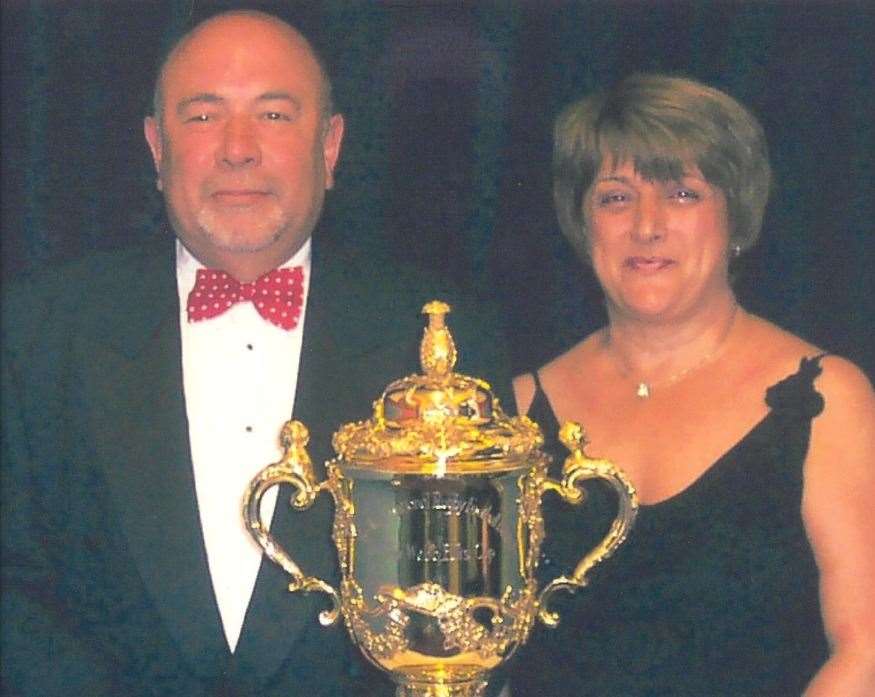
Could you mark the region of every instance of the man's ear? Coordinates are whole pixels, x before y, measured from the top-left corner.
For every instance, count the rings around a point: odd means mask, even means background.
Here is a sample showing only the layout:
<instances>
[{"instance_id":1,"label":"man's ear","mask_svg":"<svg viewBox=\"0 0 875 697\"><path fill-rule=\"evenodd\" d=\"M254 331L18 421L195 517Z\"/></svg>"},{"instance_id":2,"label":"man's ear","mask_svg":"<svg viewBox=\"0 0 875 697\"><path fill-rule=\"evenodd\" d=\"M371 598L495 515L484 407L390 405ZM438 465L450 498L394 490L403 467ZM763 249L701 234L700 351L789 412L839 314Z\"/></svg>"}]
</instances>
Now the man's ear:
<instances>
[{"instance_id":1,"label":"man's ear","mask_svg":"<svg viewBox=\"0 0 875 697\"><path fill-rule=\"evenodd\" d=\"M344 131L344 120L341 114L335 114L330 117L328 122L322 144L325 169L325 187L327 190L333 188L334 184L334 170L339 158Z\"/></svg>"},{"instance_id":2,"label":"man's ear","mask_svg":"<svg viewBox=\"0 0 875 697\"><path fill-rule=\"evenodd\" d=\"M156 184L159 191L162 190L161 173L161 166L163 153L162 146L161 130L157 119L153 116L147 116L144 120L144 132L145 138L149 146L158 178Z\"/></svg>"}]
</instances>

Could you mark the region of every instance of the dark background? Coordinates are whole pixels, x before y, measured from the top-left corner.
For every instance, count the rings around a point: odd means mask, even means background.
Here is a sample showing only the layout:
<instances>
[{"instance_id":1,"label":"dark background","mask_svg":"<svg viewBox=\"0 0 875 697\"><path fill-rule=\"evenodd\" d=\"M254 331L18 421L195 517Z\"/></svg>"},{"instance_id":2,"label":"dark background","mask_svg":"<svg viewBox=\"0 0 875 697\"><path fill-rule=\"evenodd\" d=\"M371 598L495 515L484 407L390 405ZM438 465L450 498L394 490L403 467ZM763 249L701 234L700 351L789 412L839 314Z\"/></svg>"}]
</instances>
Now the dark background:
<instances>
[{"instance_id":1,"label":"dark background","mask_svg":"<svg viewBox=\"0 0 875 697\"><path fill-rule=\"evenodd\" d=\"M307 32L325 54L334 76L336 101L347 118L347 134L335 192L330 193L327 215L350 243L381 246L409 263L432 268L502 303L517 369L532 368L576 341L604 320L598 289L561 238L551 206L549 169L552 121L569 101L638 69L679 73L713 84L747 104L762 119L770 144L776 183L759 245L739 261L735 286L745 306L828 349L849 356L875 377L873 346L875 149L872 11L870 2L698 2L605 0L570 2L361 2L349 1L245 3L180 0L3 0L2 33L2 270L4 281L37 265L73 257L91 249L123 246L156 234L164 219L142 130L160 49L177 28L216 9L245 5L274 10Z\"/></svg>"}]
</instances>

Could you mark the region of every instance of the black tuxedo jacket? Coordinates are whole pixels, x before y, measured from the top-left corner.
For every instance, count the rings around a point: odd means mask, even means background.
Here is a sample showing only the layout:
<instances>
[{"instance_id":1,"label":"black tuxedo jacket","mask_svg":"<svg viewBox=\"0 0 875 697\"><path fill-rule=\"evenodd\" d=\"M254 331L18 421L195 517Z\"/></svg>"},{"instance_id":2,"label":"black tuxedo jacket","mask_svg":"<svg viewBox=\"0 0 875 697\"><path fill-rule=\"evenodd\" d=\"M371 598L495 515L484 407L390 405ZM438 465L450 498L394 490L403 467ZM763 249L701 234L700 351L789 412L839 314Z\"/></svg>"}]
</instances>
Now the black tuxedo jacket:
<instances>
[{"instance_id":1,"label":"black tuxedo jacket","mask_svg":"<svg viewBox=\"0 0 875 697\"><path fill-rule=\"evenodd\" d=\"M183 393L173 242L164 238L152 248L97 255L45 277L18 285L7 294L3 315L3 619L2 676L4 693L30 697L152 695L163 697L337 695L392 693L388 682L364 666L341 626L322 628L316 619L326 597L287 592L284 572L267 560L263 561L235 655L228 651L210 581L195 496ZM510 405L502 343L489 317L428 282L383 261L357 255L316 237L294 416L311 429L310 454L318 469L331 455L330 436L342 422L370 417L372 403L390 380L418 370L418 345L425 319L419 314L423 302L439 296L456 305L449 321L460 350L459 371L488 378ZM281 490L272 529L306 572L337 583L336 555L330 540L331 501L323 495L307 513L293 512Z\"/></svg>"}]
</instances>

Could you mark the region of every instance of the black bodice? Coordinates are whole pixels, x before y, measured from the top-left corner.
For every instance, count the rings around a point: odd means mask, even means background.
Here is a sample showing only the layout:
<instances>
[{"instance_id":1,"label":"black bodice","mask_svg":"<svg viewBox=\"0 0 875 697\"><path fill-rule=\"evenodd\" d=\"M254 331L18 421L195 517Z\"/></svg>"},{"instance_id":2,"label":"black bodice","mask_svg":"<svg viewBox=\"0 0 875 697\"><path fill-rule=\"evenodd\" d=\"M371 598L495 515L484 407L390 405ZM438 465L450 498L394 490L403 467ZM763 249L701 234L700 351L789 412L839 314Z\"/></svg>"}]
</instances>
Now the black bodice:
<instances>
[{"instance_id":1,"label":"black bodice","mask_svg":"<svg viewBox=\"0 0 875 697\"><path fill-rule=\"evenodd\" d=\"M811 421L825 405L812 380L820 373L819 358L803 359L798 372L767 389L768 414L688 488L661 503L641 507L634 529L619 552L594 570L588 587L555 603L564 618L556 631L539 627L512 667L513 695L632 697L677 695L755 697L798 695L828 655L818 600L818 573L801 517L803 465L809 444ZM609 489L594 484L583 510L570 509L549 498L544 508L548 531L539 572L544 580L571 569L583 551L590 549L605 531L616 510ZM539 385L530 413L546 433L556 475L567 453L555 438L559 426Z\"/></svg>"}]
</instances>

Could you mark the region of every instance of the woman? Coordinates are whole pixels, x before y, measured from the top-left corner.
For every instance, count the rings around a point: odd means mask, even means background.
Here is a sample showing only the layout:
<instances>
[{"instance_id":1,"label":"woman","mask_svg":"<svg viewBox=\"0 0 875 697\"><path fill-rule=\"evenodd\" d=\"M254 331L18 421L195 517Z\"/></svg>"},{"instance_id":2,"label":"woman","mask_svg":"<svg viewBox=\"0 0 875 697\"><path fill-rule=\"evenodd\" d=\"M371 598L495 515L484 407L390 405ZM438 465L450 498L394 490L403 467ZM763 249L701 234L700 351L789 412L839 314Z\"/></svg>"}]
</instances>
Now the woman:
<instances>
[{"instance_id":1,"label":"woman","mask_svg":"<svg viewBox=\"0 0 875 697\"><path fill-rule=\"evenodd\" d=\"M870 509L875 497L875 396L865 376L849 362L828 354L739 306L729 281L729 262L757 240L771 177L762 129L751 114L725 94L690 80L652 74L629 77L607 94L588 97L567 108L556 123L554 157L555 202L562 229L594 271L606 298L609 324L536 371L514 380L518 408L543 425L560 466L563 456L554 438L559 423L575 419L587 429L589 455L616 461L636 485L642 504L636 525L623 549L594 571L590 586L561 606L562 622L556 631L539 630L516 664L511 683L513 695L798 695L834 697L875 696L875 527ZM547 576L573 564L594 538L592 519L600 509L598 492L582 512L547 511L548 537L541 569Z\"/></svg>"}]
</instances>

